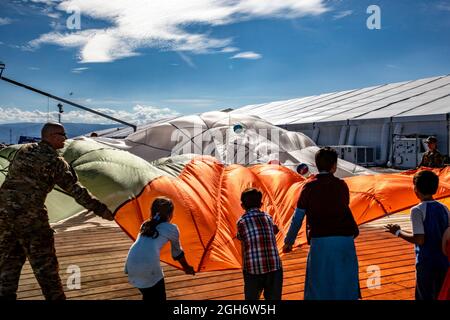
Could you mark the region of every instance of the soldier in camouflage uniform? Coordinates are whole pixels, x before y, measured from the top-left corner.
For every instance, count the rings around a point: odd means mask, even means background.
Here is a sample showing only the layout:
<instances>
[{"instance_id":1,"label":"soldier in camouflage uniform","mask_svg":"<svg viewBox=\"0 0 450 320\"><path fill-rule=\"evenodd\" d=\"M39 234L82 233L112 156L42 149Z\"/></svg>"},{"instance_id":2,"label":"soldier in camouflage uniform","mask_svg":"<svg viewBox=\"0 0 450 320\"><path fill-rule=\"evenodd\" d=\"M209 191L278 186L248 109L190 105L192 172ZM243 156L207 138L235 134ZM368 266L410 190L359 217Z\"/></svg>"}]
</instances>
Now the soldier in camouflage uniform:
<instances>
[{"instance_id":1,"label":"soldier in camouflage uniform","mask_svg":"<svg viewBox=\"0 0 450 320\"><path fill-rule=\"evenodd\" d=\"M437 150L437 141L436 137L432 136L429 136L425 141L425 142L428 146L429 150L423 154L422 160L421 161L419 165L419 167L423 166L425 167L436 168L442 168L444 164L444 158L442 154Z\"/></svg>"},{"instance_id":2,"label":"soldier in camouflage uniform","mask_svg":"<svg viewBox=\"0 0 450 320\"><path fill-rule=\"evenodd\" d=\"M64 146L66 136L62 125L55 123L47 123L42 129L42 142L26 144L18 150L14 159L10 164L8 174L3 184L0 188L0 299L15 299L22 267L27 257L44 295L47 300L55 300L66 299L58 272L59 268L54 245L54 233L49 224L48 214L44 203L48 193L52 190L55 184L72 195L78 203L102 217L109 220L114 220L112 212L102 203L93 197L79 182L73 169L56 151Z\"/></svg>"}]
</instances>

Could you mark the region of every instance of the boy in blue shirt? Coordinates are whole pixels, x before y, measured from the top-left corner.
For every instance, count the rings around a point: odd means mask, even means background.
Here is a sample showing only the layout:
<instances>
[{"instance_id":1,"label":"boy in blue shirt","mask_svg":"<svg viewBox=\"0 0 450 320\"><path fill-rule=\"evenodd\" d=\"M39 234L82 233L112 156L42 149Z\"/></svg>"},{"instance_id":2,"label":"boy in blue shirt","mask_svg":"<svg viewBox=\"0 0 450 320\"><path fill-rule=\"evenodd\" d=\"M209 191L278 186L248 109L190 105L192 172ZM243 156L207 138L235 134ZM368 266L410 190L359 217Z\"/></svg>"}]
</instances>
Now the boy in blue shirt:
<instances>
[{"instance_id":1,"label":"boy in blue shirt","mask_svg":"<svg viewBox=\"0 0 450 320\"><path fill-rule=\"evenodd\" d=\"M434 200L433 196L437 191L439 183L439 178L434 172L424 170L415 174L414 179L414 191L416 195L422 202L411 209L412 233L401 230L400 226L390 224L386 225L387 231L415 245L416 261L416 289L415 294L416 300L436 300L442 286L448 267L448 260L441 250L443 234L449 225L450 221L450 214L448 208L442 204Z\"/></svg>"}]
</instances>

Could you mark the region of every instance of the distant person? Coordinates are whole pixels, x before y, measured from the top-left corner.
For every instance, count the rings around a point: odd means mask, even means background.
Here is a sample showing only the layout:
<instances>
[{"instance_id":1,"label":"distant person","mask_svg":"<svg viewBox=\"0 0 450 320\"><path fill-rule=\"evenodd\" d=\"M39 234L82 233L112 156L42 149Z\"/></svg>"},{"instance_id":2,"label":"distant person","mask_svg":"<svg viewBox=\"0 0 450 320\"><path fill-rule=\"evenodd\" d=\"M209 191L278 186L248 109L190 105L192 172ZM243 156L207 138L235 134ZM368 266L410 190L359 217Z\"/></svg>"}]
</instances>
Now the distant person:
<instances>
[{"instance_id":1,"label":"distant person","mask_svg":"<svg viewBox=\"0 0 450 320\"><path fill-rule=\"evenodd\" d=\"M449 226L444 234L443 238L442 249L444 254L446 255L449 262L449 267L447 271L446 277L440 293L439 296L439 300L450 300L450 228Z\"/></svg>"},{"instance_id":2,"label":"distant person","mask_svg":"<svg viewBox=\"0 0 450 320\"><path fill-rule=\"evenodd\" d=\"M433 196L437 191L439 183L439 177L431 171L424 170L416 173L413 180L414 186L414 192L421 203L411 209L412 235L410 232L402 231L399 225L395 224L390 224L386 225L387 231L415 245L416 261L416 287L415 296L416 300L436 300L444 281L449 266L448 259L442 251L443 236L450 223L450 212L446 206L434 200Z\"/></svg>"},{"instance_id":3,"label":"distant person","mask_svg":"<svg viewBox=\"0 0 450 320\"><path fill-rule=\"evenodd\" d=\"M427 145L429 150L424 153L421 161L418 167L441 168L444 166L444 157L437 149L437 138L433 136L429 136L425 141Z\"/></svg>"},{"instance_id":4,"label":"distant person","mask_svg":"<svg viewBox=\"0 0 450 320\"><path fill-rule=\"evenodd\" d=\"M90 135L90 137L98 137L98 134L96 132L92 132Z\"/></svg>"},{"instance_id":5,"label":"distant person","mask_svg":"<svg viewBox=\"0 0 450 320\"><path fill-rule=\"evenodd\" d=\"M47 210L44 204L46 197L56 184L75 198L78 203L102 217L109 220L114 220L113 213L102 203L93 197L78 181L75 170L55 151L64 147L66 136L63 126L57 123L46 123L41 130L42 141L38 143L31 143L23 145L17 152L9 167L8 173L3 184L0 188L0 299L16 300L16 293L23 264L28 259L46 300L57 300L66 299L58 272L58 264L54 244L54 230L50 228Z\"/></svg>"},{"instance_id":6,"label":"distant person","mask_svg":"<svg viewBox=\"0 0 450 320\"><path fill-rule=\"evenodd\" d=\"M262 193L258 189L252 188L248 188L241 194L241 205L245 212L237 222L237 239L241 241L245 300L258 300L263 292L265 300L281 300L282 294L283 272L275 237L278 232L278 228L273 222L272 217L268 214L260 210L262 203Z\"/></svg>"},{"instance_id":7,"label":"distant person","mask_svg":"<svg viewBox=\"0 0 450 320\"><path fill-rule=\"evenodd\" d=\"M360 233L349 206L350 197L347 184L342 180L334 176L337 168L338 155L334 149L326 147L319 150L315 155L315 161L319 174L310 177L302 188L289 230L284 241L283 252L291 252L304 218L306 215L306 224L307 238L310 245L307 261L304 294L304 300L356 300L360 297L358 263L354 240Z\"/></svg>"},{"instance_id":8,"label":"distant person","mask_svg":"<svg viewBox=\"0 0 450 320\"><path fill-rule=\"evenodd\" d=\"M179 230L177 225L170 223L173 216L174 207L173 203L170 199L163 197L158 197L153 202L151 208L151 219L145 221L142 225L138 236L136 240L129 250L125 265L125 272L128 276L129 283L140 290L144 301L156 303L165 301L166 297L165 284L163 271L160 264L160 250L167 242L171 242L171 251L173 259L179 262L183 268L186 274L195 275L193 267L188 264L179 240Z\"/></svg>"}]
</instances>

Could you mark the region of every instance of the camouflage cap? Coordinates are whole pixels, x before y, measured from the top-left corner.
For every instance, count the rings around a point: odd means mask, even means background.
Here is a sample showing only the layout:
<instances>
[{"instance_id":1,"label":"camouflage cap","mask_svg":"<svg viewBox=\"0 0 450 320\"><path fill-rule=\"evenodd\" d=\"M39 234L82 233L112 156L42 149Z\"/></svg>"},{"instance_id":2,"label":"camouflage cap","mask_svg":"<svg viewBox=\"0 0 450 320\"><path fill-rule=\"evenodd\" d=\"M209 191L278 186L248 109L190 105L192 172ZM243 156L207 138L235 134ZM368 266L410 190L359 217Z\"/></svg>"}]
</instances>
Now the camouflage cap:
<instances>
[{"instance_id":1,"label":"camouflage cap","mask_svg":"<svg viewBox=\"0 0 450 320\"><path fill-rule=\"evenodd\" d=\"M437 143L437 138L434 136L429 136L425 141L425 143Z\"/></svg>"}]
</instances>

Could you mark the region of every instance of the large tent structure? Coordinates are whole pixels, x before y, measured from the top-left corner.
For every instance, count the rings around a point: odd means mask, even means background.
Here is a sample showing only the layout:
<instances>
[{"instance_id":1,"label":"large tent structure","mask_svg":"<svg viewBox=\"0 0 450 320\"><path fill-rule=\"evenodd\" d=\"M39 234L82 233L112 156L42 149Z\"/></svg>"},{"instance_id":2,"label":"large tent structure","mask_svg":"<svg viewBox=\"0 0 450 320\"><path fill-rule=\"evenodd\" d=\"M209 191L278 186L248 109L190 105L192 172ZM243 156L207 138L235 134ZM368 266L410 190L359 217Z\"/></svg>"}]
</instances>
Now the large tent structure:
<instances>
[{"instance_id":1,"label":"large tent structure","mask_svg":"<svg viewBox=\"0 0 450 320\"><path fill-rule=\"evenodd\" d=\"M302 132L312 138L318 146L327 145L335 145L367 146L374 148L374 165L385 165L389 161L395 165L397 156L397 164L405 168L414 167L415 161L411 161L411 165L401 161L401 154L396 155L395 144L396 138L405 137L403 147L408 143L407 137L417 137L422 138L429 135L436 135L439 141L438 147L445 155L449 152L450 75L435 77L403 82L379 85L365 88L323 94L288 100L244 106L230 112L234 114L255 115L285 129ZM423 146L416 146L418 155L423 150ZM406 153L411 151L404 148Z\"/></svg>"}]
</instances>

